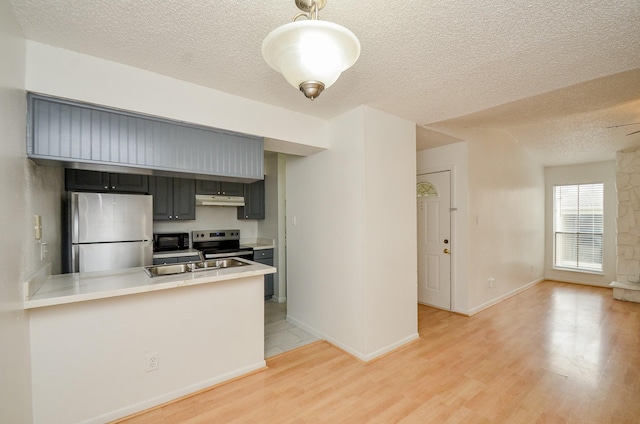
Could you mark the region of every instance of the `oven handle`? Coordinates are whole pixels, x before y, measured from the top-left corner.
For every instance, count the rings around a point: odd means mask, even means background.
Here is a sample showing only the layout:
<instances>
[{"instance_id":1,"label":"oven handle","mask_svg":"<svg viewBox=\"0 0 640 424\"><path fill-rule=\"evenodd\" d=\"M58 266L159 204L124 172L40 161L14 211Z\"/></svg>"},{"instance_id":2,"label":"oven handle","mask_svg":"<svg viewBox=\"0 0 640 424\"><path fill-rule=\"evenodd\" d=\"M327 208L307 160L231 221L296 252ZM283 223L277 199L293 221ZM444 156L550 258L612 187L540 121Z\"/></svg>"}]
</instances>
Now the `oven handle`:
<instances>
[{"instance_id":1,"label":"oven handle","mask_svg":"<svg viewBox=\"0 0 640 424\"><path fill-rule=\"evenodd\" d=\"M246 256L250 255L253 256L253 251L239 251L237 252L224 253L216 254L205 254L205 258L208 259L224 258L231 257L242 256Z\"/></svg>"}]
</instances>

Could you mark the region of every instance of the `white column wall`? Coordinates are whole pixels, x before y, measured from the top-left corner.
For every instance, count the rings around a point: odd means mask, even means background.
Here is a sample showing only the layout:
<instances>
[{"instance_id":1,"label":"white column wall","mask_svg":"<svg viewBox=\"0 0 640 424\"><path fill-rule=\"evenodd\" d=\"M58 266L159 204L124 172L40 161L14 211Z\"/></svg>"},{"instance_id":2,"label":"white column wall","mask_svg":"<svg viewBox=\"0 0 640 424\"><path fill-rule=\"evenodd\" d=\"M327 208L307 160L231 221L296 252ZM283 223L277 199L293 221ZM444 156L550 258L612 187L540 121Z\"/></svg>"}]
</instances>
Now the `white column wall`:
<instances>
[{"instance_id":1,"label":"white column wall","mask_svg":"<svg viewBox=\"0 0 640 424\"><path fill-rule=\"evenodd\" d=\"M417 224L415 186L416 164L416 124L370 108L365 108L365 158L365 202L364 206L365 226L364 240L365 258L364 276L365 284L366 312L365 318L366 334L365 359L372 359L417 337Z\"/></svg>"},{"instance_id":2,"label":"white column wall","mask_svg":"<svg viewBox=\"0 0 640 424\"><path fill-rule=\"evenodd\" d=\"M417 297L415 213L415 125L375 110L360 107L330 121L330 150L305 158L290 158L287 162L287 250L288 318L293 322L364 360L369 360L408 341L417 336Z\"/></svg>"},{"instance_id":3,"label":"white column wall","mask_svg":"<svg viewBox=\"0 0 640 424\"><path fill-rule=\"evenodd\" d=\"M327 124L325 120L268 105L162 75L84 54L46 45L32 41L27 41L27 69L26 90L77 100L200 124L216 128L267 137L319 148L327 148Z\"/></svg>"},{"instance_id":4,"label":"white column wall","mask_svg":"<svg viewBox=\"0 0 640 424\"><path fill-rule=\"evenodd\" d=\"M295 324L359 357L365 356L364 299L364 187L364 108L357 108L330 121L330 149L308 157L288 157L286 166L287 182L286 186L287 200L287 318Z\"/></svg>"},{"instance_id":5,"label":"white column wall","mask_svg":"<svg viewBox=\"0 0 640 424\"><path fill-rule=\"evenodd\" d=\"M616 280L616 210L617 206L616 185L616 161L611 161L567 166L550 167L545 168L546 225L545 258L545 277L552 280L608 287L609 283ZM553 269L553 256L554 252L553 237L553 185L582 184L593 183L596 182L603 182L604 196L604 245L603 274L575 272Z\"/></svg>"}]
</instances>

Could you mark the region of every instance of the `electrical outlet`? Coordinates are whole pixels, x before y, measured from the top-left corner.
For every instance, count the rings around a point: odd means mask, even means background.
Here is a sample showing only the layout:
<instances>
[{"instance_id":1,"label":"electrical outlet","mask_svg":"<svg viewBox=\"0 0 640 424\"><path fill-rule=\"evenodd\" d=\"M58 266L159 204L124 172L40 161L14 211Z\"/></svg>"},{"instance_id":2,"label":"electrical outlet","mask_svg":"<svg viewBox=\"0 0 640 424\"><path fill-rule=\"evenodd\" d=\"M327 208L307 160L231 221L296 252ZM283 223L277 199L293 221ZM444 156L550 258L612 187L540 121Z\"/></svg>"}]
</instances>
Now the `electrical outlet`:
<instances>
[{"instance_id":1,"label":"electrical outlet","mask_svg":"<svg viewBox=\"0 0 640 424\"><path fill-rule=\"evenodd\" d=\"M155 371L159 369L159 357L157 352L148 352L146 355L145 370L146 372L150 372Z\"/></svg>"}]
</instances>

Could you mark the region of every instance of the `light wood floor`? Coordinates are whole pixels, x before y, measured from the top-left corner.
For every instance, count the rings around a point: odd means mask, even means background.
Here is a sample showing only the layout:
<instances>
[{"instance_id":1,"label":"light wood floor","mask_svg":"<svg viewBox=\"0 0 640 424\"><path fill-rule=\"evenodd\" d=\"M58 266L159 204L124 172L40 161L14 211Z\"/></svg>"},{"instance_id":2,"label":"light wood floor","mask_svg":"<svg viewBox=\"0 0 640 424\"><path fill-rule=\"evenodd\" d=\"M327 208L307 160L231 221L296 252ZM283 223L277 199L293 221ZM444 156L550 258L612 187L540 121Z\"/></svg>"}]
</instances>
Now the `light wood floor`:
<instances>
[{"instance_id":1,"label":"light wood floor","mask_svg":"<svg viewBox=\"0 0 640 424\"><path fill-rule=\"evenodd\" d=\"M418 307L420 340L373 363L363 364L324 341L268 361L269 369L130 419L127 423L502 423L640 423L640 304L614 301L611 290L551 282L544 282L470 318L422 306Z\"/></svg>"}]
</instances>

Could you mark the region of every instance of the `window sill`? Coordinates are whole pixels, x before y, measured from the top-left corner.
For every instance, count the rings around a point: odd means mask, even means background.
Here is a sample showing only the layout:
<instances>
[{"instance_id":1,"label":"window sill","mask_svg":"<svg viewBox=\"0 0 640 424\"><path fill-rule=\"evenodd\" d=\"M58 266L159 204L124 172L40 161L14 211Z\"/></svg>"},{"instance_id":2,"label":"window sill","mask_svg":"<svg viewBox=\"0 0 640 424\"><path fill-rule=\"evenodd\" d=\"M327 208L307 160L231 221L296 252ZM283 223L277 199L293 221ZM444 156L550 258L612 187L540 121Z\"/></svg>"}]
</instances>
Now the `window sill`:
<instances>
[{"instance_id":1,"label":"window sill","mask_svg":"<svg viewBox=\"0 0 640 424\"><path fill-rule=\"evenodd\" d=\"M597 275L603 276L605 275L603 271L594 271L586 270L571 268L555 267L555 266L551 269L558 271L574 272L579 273Z\"/></svg>"}]
</instances>

